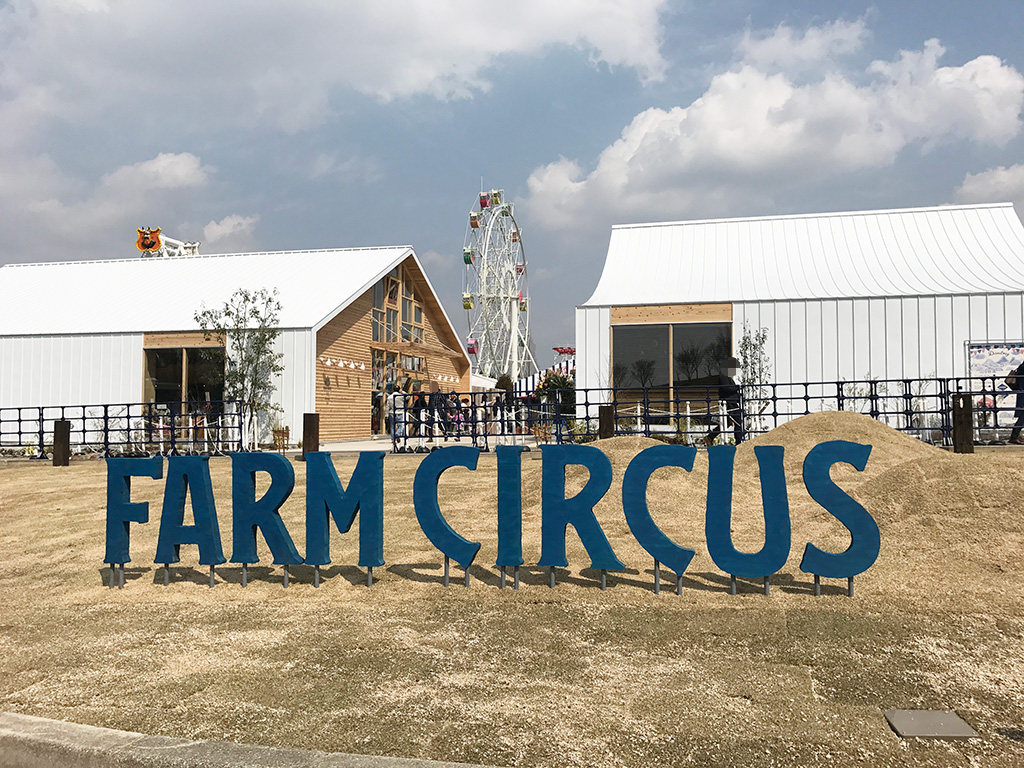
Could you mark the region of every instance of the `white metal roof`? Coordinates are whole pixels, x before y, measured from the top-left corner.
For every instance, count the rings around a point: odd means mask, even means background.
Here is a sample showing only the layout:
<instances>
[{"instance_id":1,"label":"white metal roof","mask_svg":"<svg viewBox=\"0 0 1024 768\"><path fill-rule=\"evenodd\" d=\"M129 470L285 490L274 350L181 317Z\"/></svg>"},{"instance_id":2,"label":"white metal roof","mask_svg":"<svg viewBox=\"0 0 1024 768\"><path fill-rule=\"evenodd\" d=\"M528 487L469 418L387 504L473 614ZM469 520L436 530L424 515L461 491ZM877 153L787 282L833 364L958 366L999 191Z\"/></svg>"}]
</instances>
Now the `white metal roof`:
<instances>
[{"instance_id":1,"label":"white metal roof","mask_svg":"<svg viewBox=\"0 0 1024 768\"><path fill-rule=\"evenodd\" d=\"M1011 203L997 204L627 225L613 227L605 267L595 292L584 306L729 302L796 299L993 293L1024 291L1024 228Z\"/></svg>"},{"instance_id":2,"label":"white metal roof","mask_svg":"<svg viewBox=\"0 0 1024 768\"><path fill-rule=\"evenodd\" d=\"M199 307L218 308L238 289L278 288L281 307L279 327L318 329L410 255L425 274L411 246L274 252L51 263L11 264L0 267L0 335L35 335L197 330L194 314Z\"/></svg>"}]
</instances>

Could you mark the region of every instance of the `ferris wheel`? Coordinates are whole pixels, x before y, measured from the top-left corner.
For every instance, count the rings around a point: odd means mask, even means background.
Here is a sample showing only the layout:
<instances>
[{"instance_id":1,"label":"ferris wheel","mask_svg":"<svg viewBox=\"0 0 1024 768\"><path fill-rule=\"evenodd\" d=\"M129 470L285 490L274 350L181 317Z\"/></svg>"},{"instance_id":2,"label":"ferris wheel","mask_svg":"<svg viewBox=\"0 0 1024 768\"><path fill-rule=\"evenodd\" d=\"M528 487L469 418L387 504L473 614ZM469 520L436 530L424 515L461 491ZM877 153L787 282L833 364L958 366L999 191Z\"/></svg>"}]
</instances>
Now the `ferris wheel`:
<instances>
[{"instance_id":1,"label":"ferris wheel","mask_svg":"<svg viewBox=\"0 0 1024 768\"><path fill-rule=\"evenodd\" d=\"M503 189L479 193L479 209L470 212L463 254L465 269L463 288L463 306L466 311L469 330L467 350L475 359L478 373L494 378L506 373L515 381L538 370L529 345L529 302L526 264L521 233L513 214L513 203L505 201Z\"/></svg>"}]
</instances>

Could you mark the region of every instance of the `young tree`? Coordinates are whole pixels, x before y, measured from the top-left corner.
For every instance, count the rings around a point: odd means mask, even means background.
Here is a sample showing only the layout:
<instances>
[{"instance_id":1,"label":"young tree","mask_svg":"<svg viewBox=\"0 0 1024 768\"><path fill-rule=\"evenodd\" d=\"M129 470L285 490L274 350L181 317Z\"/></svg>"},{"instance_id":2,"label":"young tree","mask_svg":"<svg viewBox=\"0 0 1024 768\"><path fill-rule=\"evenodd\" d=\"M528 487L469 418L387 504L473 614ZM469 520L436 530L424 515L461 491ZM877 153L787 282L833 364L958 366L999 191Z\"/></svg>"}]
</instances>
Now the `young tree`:
<instances>
[{"instance_id":1,"label":"young tree","mask_svg":"<svg viewBox=\"0 0 1024 768\"><path fill-rule=\"evenodd\" d=\"M763 430L762 415L769 405L767 398L769 391L767 386L771 377L771 363L766 351L768 328L761 327L755 331L744 321L743 330L738 349L740 364L738 382L748 403L746 408L747 418L746 430Z\"/></svg>"},{"instance_id":2,"label":"young tree","mask_svg":"<svg viewBox=\"0 0 1024 768\"><path fill-rule=\"evenodd\" d=\"M250 449L256 448L256 429L261 416L265 418L281 409L271 401L274 390L273 378L283 371L282 354L274 351L275 342L279 335L278 320L281 308L277 291L237 289L221 308L208 309L203 306L194 315L207 340L213 339L225 346L224 398L241 401L243 423Z\"/></svg>"}]
</instances>

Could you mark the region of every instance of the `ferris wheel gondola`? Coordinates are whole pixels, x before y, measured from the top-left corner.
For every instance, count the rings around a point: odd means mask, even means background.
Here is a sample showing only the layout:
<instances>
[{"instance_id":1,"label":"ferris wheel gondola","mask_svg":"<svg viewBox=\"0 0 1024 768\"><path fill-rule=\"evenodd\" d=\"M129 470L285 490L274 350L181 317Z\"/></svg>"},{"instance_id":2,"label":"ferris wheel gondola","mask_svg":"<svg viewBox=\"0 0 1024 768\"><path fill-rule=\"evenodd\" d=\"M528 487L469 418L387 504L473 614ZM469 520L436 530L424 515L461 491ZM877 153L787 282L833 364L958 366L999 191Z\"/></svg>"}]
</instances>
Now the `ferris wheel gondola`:
<instances>
[{"instance_id":1,"label":"ferris wheel gondola","mask_svg":"<svg viewBox=\"0 0 1024 768\"><path fill-rule=\"evenodd\" d=\"M475 357L477 370L482 375L495 378L507 373L514 381L538 371L530 346L527 268L522 233L515 219L512 202L505 202L503 189L479 193L479 209L470 212L463 254L465 270L464 274L463 303L470 331L467 346L468 353Z\"/></svg>"}]
</instances>

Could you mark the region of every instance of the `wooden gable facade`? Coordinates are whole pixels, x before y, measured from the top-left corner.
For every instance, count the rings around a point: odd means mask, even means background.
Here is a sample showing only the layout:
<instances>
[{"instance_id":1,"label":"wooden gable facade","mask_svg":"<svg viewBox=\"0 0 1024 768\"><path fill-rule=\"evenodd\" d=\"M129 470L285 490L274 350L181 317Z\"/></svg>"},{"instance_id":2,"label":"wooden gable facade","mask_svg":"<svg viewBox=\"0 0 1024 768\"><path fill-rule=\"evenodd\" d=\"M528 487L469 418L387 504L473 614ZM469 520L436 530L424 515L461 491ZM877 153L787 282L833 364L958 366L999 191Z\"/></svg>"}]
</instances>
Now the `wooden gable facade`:
<instances>
[{"instance_id":1,"label":"wooden gable facade","mask_svg":"<svg viewBox=\"0 0 1024 768\"><path fill-rule=\"evenodd\" d=\"M384 402L389 384L400 387L405 391L428 390L431 382L437 382L444 391L469 391L470 363L414 257L410 256L316 332L315 404L320 417L320 437L322 441L356 439L385 433Z\"/></svg>"}]
</instances>

